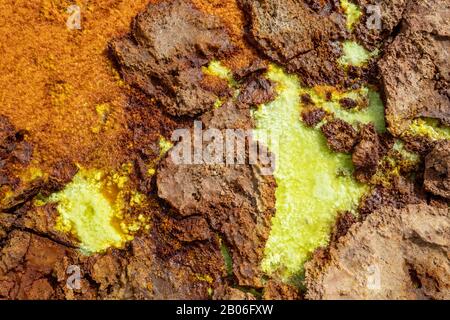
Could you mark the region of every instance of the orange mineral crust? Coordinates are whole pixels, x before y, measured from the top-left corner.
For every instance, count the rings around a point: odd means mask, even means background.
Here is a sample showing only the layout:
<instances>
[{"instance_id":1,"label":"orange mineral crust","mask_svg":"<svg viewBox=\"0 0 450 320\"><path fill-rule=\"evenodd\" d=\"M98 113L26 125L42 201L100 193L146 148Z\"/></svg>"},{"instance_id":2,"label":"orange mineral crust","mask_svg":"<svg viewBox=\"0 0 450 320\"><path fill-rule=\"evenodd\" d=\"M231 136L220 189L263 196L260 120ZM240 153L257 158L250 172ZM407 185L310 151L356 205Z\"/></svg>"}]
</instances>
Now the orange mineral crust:
<instances>
[{"instance_id":1,"label":"orange mineral crust","mask_svg":"<svg viewBox=\"0 0 450 320\"><path fill-rule=\"evenodd\" d=\"M128 90L115 70L107 54L107 43L113 38L126 32L134 16L146 6L149 0L98 0L86 1L46 0L3 0L0 4L0 107L0 113L8 117L17 129L28 131L27 138L34 146L33 159L44 169L60 159L64 158L77 163L106 167L116 167L121 161L124 150L119 138L125 130L124 106ZM81 30L69 29L65 24L73 13L68 13L67 8L75 4L80 8Z\"/></svg>"}]
</instances>

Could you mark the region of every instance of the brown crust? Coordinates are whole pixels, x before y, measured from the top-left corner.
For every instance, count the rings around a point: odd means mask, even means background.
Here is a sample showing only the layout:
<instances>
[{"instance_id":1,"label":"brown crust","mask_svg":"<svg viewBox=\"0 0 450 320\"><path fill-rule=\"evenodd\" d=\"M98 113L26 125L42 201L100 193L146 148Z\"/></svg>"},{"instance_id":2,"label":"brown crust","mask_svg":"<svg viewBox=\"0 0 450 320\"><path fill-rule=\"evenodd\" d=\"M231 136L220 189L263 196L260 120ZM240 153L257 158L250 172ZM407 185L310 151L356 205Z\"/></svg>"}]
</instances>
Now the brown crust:
<instances>
[{"instance_id":1,"label":"brown crust","mask_svg":"<svg viewBox=\"0 0 450 320\"><path fill-rule=\"evenodd\" d=\"M325 136L327 140L329 146L333 151L338 152L347 153L351 153L357 141L358 136L358 132L349 124L344 121L339 119L335 119L325 124L321 127L322 132Z\"/></svg>"},{"instance_id":2,"label":"brown crust","mask_svg":"<svg viewBox=\"0 0 450 320\"><path fill-rule=\"evenodd\" d=\"M450 200L450 141L443 141L436 144L432 151L426 156L425 163L424 185L426 190L438 196L440 196Z\"/></svg>"},{"instance_id":3,"label":"brown crust","mask_svg":"<svg viewBox=\"0 0 450 320\"><path fill-rule=\"evenodd\" d=\"M247 17L247 34L250 42L261 52L273 61L286 67L288 71L298 73L306 84L310 86L317 84L330 84L335 85L344 83L345 74L342 68L337 63L340 53L339 45L334 42L338 39L344 37L346 33L344 16L339 12L335 3L330 1L324 6L317 7L312 3L306 4L302 1L286 0L268 0L258 1L238 0ZM282 17L284 23L279 23L275 18ZM311 7L316 8L316 13Z\"/></svg>"},{"instance_id":4,"label":"brown crust","mask_svg":"<svg viewBox=\"0 0 450 320\"><path fill-rule=\"evenodd\" d=\"M130 36L112 42L110 47L120 67L122 74L127 82L139 88L150 97L156 98L164 110L173 116L194 116L212 108L218 97L214 91L226 87L212 84L202 85L205 81L202 68L212 60L222 58L234 50L230 37L224 24L217 17L201 12L189 1L174 0L169 2L163 2L150 6L135 18ZM172 34L169 39L166 34Z\"/></svg>"}]
</instances>

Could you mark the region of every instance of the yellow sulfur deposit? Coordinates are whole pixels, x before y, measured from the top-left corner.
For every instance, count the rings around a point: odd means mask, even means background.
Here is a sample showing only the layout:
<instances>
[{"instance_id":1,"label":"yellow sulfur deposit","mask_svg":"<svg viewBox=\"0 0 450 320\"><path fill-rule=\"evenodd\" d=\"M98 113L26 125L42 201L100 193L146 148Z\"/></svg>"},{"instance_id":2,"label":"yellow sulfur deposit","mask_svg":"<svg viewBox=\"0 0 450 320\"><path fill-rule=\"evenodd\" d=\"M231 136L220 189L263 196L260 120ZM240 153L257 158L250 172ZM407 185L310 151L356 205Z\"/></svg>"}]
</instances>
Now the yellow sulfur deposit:
<instances>
[{"instance_id":1,"label":"yellow sulfur deposit","mask_svg":"<svg viewBox=\"0 0 450 320\"><path fill-rule=\"evenodd\" d=\"M345 66L354 66L359 67L367 63L369 59L378 55L379 51L376 49L371 52L367 51L364 47L353 41L345 41L343 44L343 56L339 59L339 63Z\"/></svg>"},{"instance_id":2,"label":"yellow sulfur deposit","mask_svg":"<svg viewBox=\"0 0 450 320\"><path fill-rule=\"evenodd\" d=\"M156 169L155 169L158 164L164 157L169 150L173 147L173 143L162 136L160 136L159 141L159 156L153 161L149 164L149 168L146 173L150 176L152 176L156 173Z\"/></svg>"},{"instance_id":3,"label":"yellow sulfur deposit","mask_svg":"<svg viewBox=\"0 0 450 320\"><path fill-rule=\"evenodd\" d=\"M430 138L431 140L435 140L450 139L450 127L444 125L440 125L439 120L427 118L420 118L414 120L405 135L418 136L424 136Z\"/></svg>"},{"instance_id":4,"label":"yellow sulfur deposit","mask_svg":"<svg viewBox=\"0 0 450 320\"><path fill-rule=\"evenodd\" d=\"M162 136L161 136L159 140L160 156L161 159L173 146L173 143L170 141L166 139Z\"/></svg>"},{"instance_id":5,"label":"yellow sulfur deposit","mask_svg":"<svg viewBox=\"0 0 450 320\"><path fill-rule=\"evenodd\" d=\"M340 4L345 13L347 17L347 21L346 25L348 30L352 30L354 26L360 19L362 15L362 13L360 9L356 4L352 3L348 0L340 0Z\"/></svg>"},{"instance_id":6,"label":"yellow sulfur deposit","mask_svg":"<svg viewBox=\"0 0 450 320\"><path fill-rule=\"evenodd\" d=\"M233 78L231 71L226 67L222 65L220 61L219 61L213 60L215 61L211 61L207 67L203 67L203 72L208 75L215 76L225 80L229 81L230 86L234 86L236 84Z\"/></svg>"},{"instance_id":7,"label":"yellow sulfur deposit","mask_svg":"<svg viewBox=\"0 0 450 320\"><path fill-rule=\"evenodd\" d=\"M56 231L73 234L79 239L81 251L87 254L103 251L111 247L121 248L128 241L133 239L133 233L146 226L147 219L141 215L134 221L128 221L124 218L123 209L127 205L124 195L124 189L128 177L117 174L106 176L100 170L89 170L81 169L69 184L61 191L50 196L48 202L58 203L57 208L60 215L55 226ZM130 207L141 205L146 197L135 192L130 193Z\"/></svg>"},{"instance_id":8,"label":"yellow sulfur deposit","mask_svg":"<svg viewBox=\"0 0 450 320\"><path fill-rule=\"evenodd\" d=\"M265 257L262 264L263 270L270 274L277 272L284 280L296 283L303 270L303 265L315 249L327 244L331 228L339 211L354 210L363 194L367 191L368 187L355 181L352 176L353 167L350 155L334 153L329 148L320 130L309 128L300 121L301 106L300 93L312 90L302 88L297 77L286 73L278 67L271 66L266 76L277 84L278 97L272 102L261 106L254 114L257 125L254 133L256 138L264 142L276 155L277 166L274 174L278 186L276 192L276 214L272 221L272 230L265 249ZM371 110L352 114L353 121L375 121L379 130L384 130L383 116L383 110L377 105L381 102L374 95L369 95ZM273 141L266 136L278 137L277 146Z\"/></svg>"}]
</instances>

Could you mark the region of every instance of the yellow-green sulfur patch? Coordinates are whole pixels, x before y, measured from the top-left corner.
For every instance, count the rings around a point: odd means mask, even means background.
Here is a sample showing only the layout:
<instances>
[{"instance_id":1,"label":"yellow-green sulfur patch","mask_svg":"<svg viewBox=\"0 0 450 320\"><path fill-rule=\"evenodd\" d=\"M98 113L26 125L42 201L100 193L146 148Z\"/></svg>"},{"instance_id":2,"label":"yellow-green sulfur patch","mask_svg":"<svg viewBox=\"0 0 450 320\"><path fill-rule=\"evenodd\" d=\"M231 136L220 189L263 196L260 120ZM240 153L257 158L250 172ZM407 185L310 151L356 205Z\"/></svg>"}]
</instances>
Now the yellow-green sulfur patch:
<instances>
[{"instance_id":1,"label":"yellow-green sulfur patch","mask_svg":"<svg viewBox=\"0 0 450 320\"><path fill-rule=\"evenodd\" d=\"M379 53L378 48L371 52L367 51L364 47L353 41L345 41L343 44L343 56L339 59L339 63L345 66L354 66L359 67L365 64L370 59L377 56Z\"/></svg>"},{"instance_id":2,"label":"yellow-green sulfur patch","mask_svg":"<svg viewBox=\"0 0 450 320\"><path fill-rule=\"evenodd\" d=\"M299 92L309 94L313 102L318 106L331 113L336 117L356 126L360 123L364 124L373 123L378 132L383 133L386 131L384 112L384 106L379 93L367 87L361 87L361 89L342 92L332 89L331 99L327 99L325 92L330 92L329 88L316 87L316 88L309 89L301 88ZM349 98L355 100L360 107L350 110L345 109L341 107L339 101L344 98Z\"/></svg>"},{"instance_id":3,"label":"yellow-green sulfur patch","mask_svg":"<svg viewBox=\"0 0 450 320\"><path fill-rule=\"evenodd\" d=\"M224 242L223 239L219 238L220 246L220 250L223 257L225 263L225 267L228 275L232 275L233 273L233 261L229 250L227 246Z\"/></svg>"},{"instance_id":4,"label":"yellow-green sulfur patch","mask_svg":"<svg viewBox=\"0 0 450 320\"><path fill-rule=\"evenodd\" d=\"M214 60L212 61L211 61L207 67L203 67L203 72L206 74L210 75L215 76L228 81L230 86L234 86L237 84L236 83L233 78L232 72L226 67L222 65L220 61Z\"/></svg>"},{"instance_id":5,"label":"yellow-green sulfur patch","mask_svg":"<svg viewBox=\"0 0 450 320\"><path fill-rule=\"evenodd\" d=\"M227 81L230 88L235 88L236 90L237 83L234 79L232 73L227 67L223 66L221 62L216 60L212 60L207 67L203 67L203 73L209 75L219 77L219 78ZM218 98L215 102L213 107L216 109L221 107L222 106L224 102L222 99ZM237 94L238 92L239 91L234 92Z\"/></svg>"},{"instance_id":6,"label":"yellow-green sulfur patch","mask_svg":"<svg viewBox=\"0 0 450 320\"><path fill-rule=\"evenodd\" d=\"M437 119L425 118L420 118L414 120L405 135L418 136L424 136L430 138L431 140L435 140L450 139L450 126L441 125Z\"/></svg>"},{"instance_id":7,"label":"yellow-green sulfur patch","mask_svg":"<svg viewBox=\"0 0 450 320\"><path fill-rule=\"evenodd\" d=\"M354 26L360 19L362 15L362 12L360 8L356 4L352 3L348 0L340 0L340 4L346 15L347 19L346 25L348 30L352 30Z\"/></svg>"},{"instance_id":8,"label":"yellow-green sulfur patch","mask_svg":"<svg viewBox=\"0 0 450 320\"><path fill-rule=\"evenodd\" d=\"M303 265L315 249L328 243L331 228L339 211L354 210L363 194L367 191L368 187L355 181L352 175L353 167L350 155L335 153L330 150L320 130L309 128L300 121L301 103L299 98L301 93L310 89L301 88L298 77L286 74L279 67L271 66L267 74L268 78L277 84L278 97L270 103L261 106L254 114L257 125L254 133L256 138L268 145L269 149L276 153L276 167L274 175L278 186L276 192L276 214L272 221L272 230L265 249L265 257L262 264L263 270L269 274L277 272L286 280L294 282L303 270ZM373 95L373 111L357 113L351 116L356 121L382 121L382 110L377 106L380 102ZM273 145L274 141L266 136L278 136L277 146ZM378 123L378 127L383 130L384 124Z\"/></svg>"},{"instance_id":9,"label":"yellow-green sulfur patch","mask_svg":"<svg viewBox=\"0 0 450 320\"><path fill-rule=\"evenodd\" d=\"M420 160L420 156L416 153L409 151L405 148L405 145L403 141L396 139L393 146L393 150L399 153L402 157L403 158L414 163L418 163Z\"/></svg>"},{"instance_id":10,"label":"yellow-green sulfur patch","mask_svg":"<svg viewBox=\"0 0 450 320\"><path fill-rule=\"evenodd\" d=\"M127 177L117 174L106 176L99 170L87 170L81 169L74 177L72 181L62 191L55 193L49 197L48 202L57 204L57 209L60 215L55 226L58 231L75 235L80 242L80 250L86 254L104 251L111 247L121 248L125 243L133 238L132 234L145 225L147 221L141 214L135 221L125 222L123 211L124 207L129 205L125 202L123 189L127 181ZM130 207L141 205L145 197L135 192L130 192Z\"/></svg>"}]
</instances>

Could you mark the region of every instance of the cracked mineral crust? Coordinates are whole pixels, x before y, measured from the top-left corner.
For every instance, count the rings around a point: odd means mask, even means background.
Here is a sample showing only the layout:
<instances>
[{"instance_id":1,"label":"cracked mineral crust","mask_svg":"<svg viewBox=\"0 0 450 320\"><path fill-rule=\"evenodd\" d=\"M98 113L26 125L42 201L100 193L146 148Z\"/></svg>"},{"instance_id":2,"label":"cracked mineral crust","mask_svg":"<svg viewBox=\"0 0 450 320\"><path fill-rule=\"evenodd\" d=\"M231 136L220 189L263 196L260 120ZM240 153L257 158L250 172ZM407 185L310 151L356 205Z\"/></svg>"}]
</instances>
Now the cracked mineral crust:
<instances>
[{"instance_id":1,"label":"cracked mineral crust","mask_svg":"<svg viewBox=\"0 0 450 320\"><path fill-rule=\"evenodd\" d=\"M207 65L212 59L220 59L232 52L233 47L225 26L217 17L201 12L189 1L174 0L147 6L147 10L137 16L134 21L130 35L112 42L110 46L126 81L138 87L151 97L157 99L162 107L171 115L179 116L188 115L193 116L212 108L221 92L215 92L206 85L202 67Z\"/></svg>"},{"instance_id":2,"label":"cracked mineral crust","mask_svg":"<svg viewBox=\"0 0 450 320\"><path fill-rule=\"evenodd\" d=\"M437 119L444 124L450 125L449 75L450 65L448 53L450 46L450 29L448 23L450 16L450 8L448 1L438 0L410 1L404 12L400 31L393 42L387 47L386 52L379 63L386 102L386 117L391 133L401 136L408 128L414 119L425 117Z\"/></svg>"},{"instance_id":3,"label":"cracked mineral crust","mask_svg":"<svg viewBox=\"0 0 450 320\"><path fill-rule=\"evenodd\" d=\"M450 241L450 209L446 208L438 208L424 204L409 205L402 209L395 209L391 207L385 207L370 215L364 222L353 225L348 232L335 243L330 246L328 251L316 253L312 260L306 264L306 274L307 298L312 299L450 299L450 265L448 260Z\"/></svg>"},{"instance_id":4,"label":"cracked mineral crust","mask_svg":"<svg viewBox=\"0 0 450 320\"><path fill-rule=\"evenodd\" d=\"M46 2L30 1L27 10L9 0L0 6L10 22L16 16L33 22L33 28L15 23L0 29L0 66L5 70L0 77L0 199L0 299L243 299L450 299L450 174L450 145L447 138L432 142L422 137L405 135L414 121L429 118L450 126L449 78L450 6L447 0L353 0L363 14L351 29L346 23L346 15L339 0L170 0L120 4L117 0L103 6L99 0L91 0L93 10L83 13L83 31L54 29L65 18ZM278 197L274 171L258 161L251 163L249 150L256 142L250 133L257 126L254 110L279 98L283 88L266 77L275 64L298 77L301 89L336 90L377 86L384 101L389 132L378 134L373 124L350 124L324 108L306 92L286 99L299 99L305 108L295 117L322 135L331 152L347 158L354 165L353 178L369 187L354 211L338 211L327 248L319 248L305 265L305 291L262 268ZM99 252L85 252L76 233L55 228L62 215L56 202L48 202L50 196L65 189L84 165L108 174L117 167L126 167L133 199L145 199L143 207L134 207L126 201L119 215L142 216L148 225L131 235L121 246L111 246ZM371 51L379 49L380 54L361 67L341 65L343 42L354 41ZM403 138L407 148L419 143L416 165L401 167L402 153L393 147ZM234 153L222 152L223 163L209 163L205 155L221 155L217 146L236 148L239 141L245 141L243 149ZM339 99L340 113L358 114L356 99ZM194 120L202 123L203 145L196 150ZM186 142L191 156L187 163L175 161ZM169 141L178 128L183 130L182 140ZM116 191L114 187L102 193L112 202ZM270 160L277 161L265 146L258 145ZM338 168L336 175L350 177L352 173ZM16 32L14 47L6 39ZM210 70L213 61L219 68L218 74ZM232 128L232 141L224 140ZM316 191L322 192L319 180Z\"/></svg>"},{"instance_id":5,"label":"cracked mineral crust","mask_svg":"<svg viewBox=\"0 0 450 320\"><path fill-rule=\"evenodd\" d=\"M344 38L346 33L344 16L336 9L336 5L331 1L323 8L319 5L318 12L314 11L306 1L282 0L270 0L254 1L240 0L248 21L247 31L250 42L256 46L259 50L272 60L286 67L289 71L298 73L302 76L302 80L308 85L321 84L338 84L344 79L344 72L338 65L337 61L341 52L338 40Z\"/></svg>"},{"instance_id":6,"label":"cracked mineral crust","mask_svg":"<svg viewBox=\"0 0 450 320\"><path fill-rule=\"evenodd\" d=\"M196 155L199 151L195 149L195 134L191 130L192 136L186 137L173 148L161 164L157 174L157 184L159 198L166 200L175 211L176 216L187 218L198 216L206 220L211 232L220 236L225 245L229 247L232 259L232 271L239 285L259 288L263 286L260 265L263 255L264 247L270 231L270 222L273 215L275 202L274 191L276 184L272 176L266 176L261 173L261 164L249 164L248 150L242 162L237 158L240 154L231 153L231 149L224 154L234 156L230 163L225 163L231 160L223 158L224 164L208 164L203 157L206 150L201 150L200 158ZM220 109L216 109L204 115L205 126L226 137L226 129L234 128L241 129L243 134L251 127L249 106L245 102L265 101L270 98L270 84L257 78L248 82L237 99L236 103L230 101L225 103ZM182 144L187 142L192 142L194 152L191 159L181 158L189 162L183 163L178 160L183 150ZM241 139L252 138L243 135L230 142L232 146L238 148L234 144ZM208 144L214 142L210 139L204 147L209 149ZM228 142L221 140L225 147L229 146ZM262 90L257 88L266 88L269 92ZM191 151L191 143L187 148Z\"/></svg>"}]
</instances>

